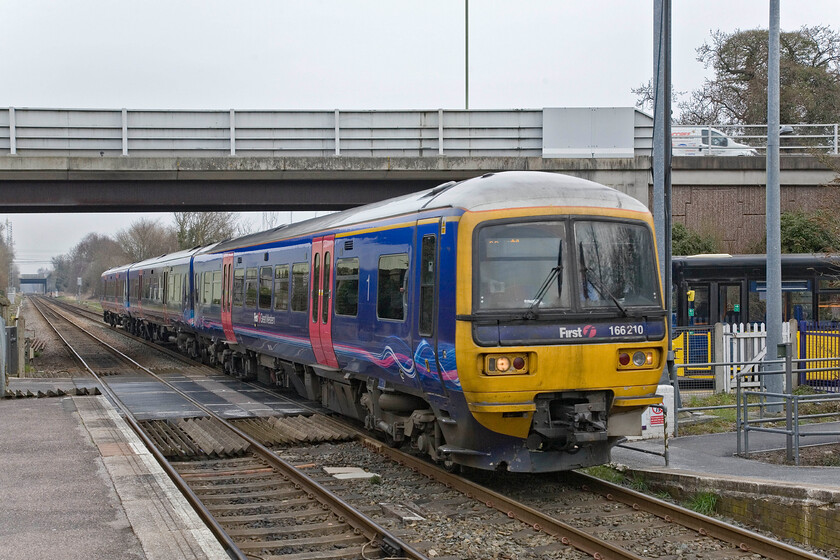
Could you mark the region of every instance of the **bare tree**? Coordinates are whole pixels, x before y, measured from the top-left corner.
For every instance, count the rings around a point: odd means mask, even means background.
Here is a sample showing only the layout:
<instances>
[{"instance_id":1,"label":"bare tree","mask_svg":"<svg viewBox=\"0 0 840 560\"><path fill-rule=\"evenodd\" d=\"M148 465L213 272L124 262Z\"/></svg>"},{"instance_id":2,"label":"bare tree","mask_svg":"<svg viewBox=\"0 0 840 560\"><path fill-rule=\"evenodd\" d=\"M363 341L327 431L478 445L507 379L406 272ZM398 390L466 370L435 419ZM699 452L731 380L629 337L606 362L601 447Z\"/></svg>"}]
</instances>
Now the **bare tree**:
<instances>
[{"instance_id":1,"label":"bare tree","mask_svg":"<svg viewBox=\"0 0 840 560\"><path fill-rule=\"evenodd\" d=\"M768 32L765 28L728 33L714 30L709 41L697 49L697 60L714 71L714 76L687 96L681 93L675 121L684 124L766 124L767 104L767 86ZM780 69L781 81L780 117L783 123L833 123L840 119L840 34L827 26L805 27L794 32L782 32ZM652 102L652 82L631 90L638 96L637 107L648 107Z\"/></svg>"},{"instance_id":2,"label":"bare tree","mask_svg":"<svg viewBox=\"0 0 840 560\"><path fill-rule=\"evenodd\" d=\"M174 219L178 246L182 249L187 249L192 247L205 245L229 238L240 233L240 226L237 214L230 212L174 212Z\"/></svg>"},{"instance_id":3,"label":"bare tree","mask_svg":"<svg viewBox=\"0 0 840 560\"><path fill-rule=\"evenodd\" d=\"M116 241L123 250L129 261L136 262L156 256L176 251L178 246L175 230L169 227L160 224L160 220L154 220L142 218L132 223L128 228L119 231L116 235Z\"/></svg>"},{"instance_id":4,"label":"bare tree","mask_svg":"<svg viewBox=\"0 0 840 560\"><path fill-rule=\"evenodd\" d=\"M280 224L280 212L262 212L261 221L261 226L263 230L267 230L272 229L276 227Z\"/></svg>"},{"instance_id":5,"label":"bare tree","mask_svg":"<svg viewBox=\"0 0 840 560\"><path fill-rule=\"evenodd\" d=\"M5 293L6 288L10 285L10 274L14 277L16 273L16 268L13 263L15 258L13 245L7 244L5 226L1 221L0 224L0 292Z\"/></svg>"},{"instance_id":6,"label":"bare tree","mask_svg":"<svg viewBox=\"0 0 840 560\"><path fill-rule=\"evenodd\" d=\"M126 263L129 259L119 244L110 237L96 233L90 233L72 248L68 254L57 256L52 259L56 289L75 292L78 278L82 279L82 292L96 296L100 295L100 278L102 273L109 268Z\"/></svg>"}]
</instances>

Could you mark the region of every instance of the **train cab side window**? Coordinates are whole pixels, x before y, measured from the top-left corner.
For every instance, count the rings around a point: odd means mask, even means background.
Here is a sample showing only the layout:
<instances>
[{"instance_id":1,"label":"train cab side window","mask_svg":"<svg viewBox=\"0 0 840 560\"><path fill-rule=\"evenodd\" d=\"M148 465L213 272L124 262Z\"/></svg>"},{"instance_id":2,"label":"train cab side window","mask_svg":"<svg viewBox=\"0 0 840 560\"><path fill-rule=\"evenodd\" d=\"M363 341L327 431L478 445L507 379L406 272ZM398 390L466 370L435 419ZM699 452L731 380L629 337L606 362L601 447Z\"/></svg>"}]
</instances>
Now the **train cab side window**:
<instances>
[{"instance_id":1,"label":"train cab side window","mask_svg":"<svg viewBox=\"0 0 840 560\"><path fill-rule=\"evenodd\" d=\"M377 315L379 319L400 320L405 320L406 294L406 284L408 265L408 253L385 255L381 256L379 260L377 295Z\"/></svg>"},{"instance_id":2,"label":"train cab side window","mask_svg":"<svg viewBox=\"0 0 840 560\"><path fill-rule=\"evenodd\" d=\"M248 268L246 272L245 283L245 303L246 307L252 308L256 307L258 286L257 273L257 268Z\"/></svg>"},{"instance_id":3,"label":"train cab side window","mask_svg":"<svg viewBox=\"0 0 840 560\"><path fill-rule=\"evenodd\" d=\"M271 308L272 287L273 281L273 272L272 267L268 266L260 268L259 289L259 296L258 303L260 309L270 310Z\"/></svg>"},{"instance_id":4,"label":"train cab side window","mask_svg":"<svg viewBox=\"0 0 840 560\"><path fill-rule=\"evenodd\" d=\"M238 268L234 270L232 301L233 306L238 307L242 307L244 300L243 296L244 290L245 269Z\"/></svg>"},{"instance_id":5,"label":"train cab side window","mask_svg":"<svg viewBox=\"0 0 840 560\"><path fill-rule=\"evenodd\" d=\"M349 316L355 317L358 313L359 285L359 258L343 258L336 261L335 273L336 275L336 286L334 307L336 315Z\"/></svg>"},{"instance_id":6,"label":"train cab side window","mask_svg":"<svg viewBox=\"0 0 840 560\"><path fill-rule=\"evenodd\" d=\"M214 305L221 305L221 287L222 271L214 271L212 275L212 299L211 303Z\"/></svg>"},{"instance_id":7,"label":"train cab side window","mask_svg":"<svg viewBox=\"0 0 840 560\"><path fill-rule=\"evenodd\" d=\"M289 265L277 265L274 271L274 310L281 311L287 311L289 307Z\"/></svg>"},{"instance_id":8,"label":"train cab side window","mask_svg":"<svg viewBox=\"0 0 840 560\"><path fill-rule=\"evenodd\" d=\"M294 263L292 270L292 296L291 307L292 311L307 311L307 307L309 291L309 263Z\"/></svg>"}]
</instances>

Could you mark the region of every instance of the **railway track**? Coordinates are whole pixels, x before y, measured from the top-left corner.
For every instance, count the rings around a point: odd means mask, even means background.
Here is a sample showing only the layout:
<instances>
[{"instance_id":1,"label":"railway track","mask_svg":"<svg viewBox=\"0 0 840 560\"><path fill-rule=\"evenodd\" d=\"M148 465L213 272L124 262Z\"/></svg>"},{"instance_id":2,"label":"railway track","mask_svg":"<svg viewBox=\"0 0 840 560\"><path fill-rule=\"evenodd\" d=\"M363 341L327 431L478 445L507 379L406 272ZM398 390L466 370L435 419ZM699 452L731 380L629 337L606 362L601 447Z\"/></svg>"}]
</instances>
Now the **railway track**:
<instances>
[{"instance_id":1,"label":"railway track","mask_svg":"<svg viewBox=\"0 0 840 560\"><path fill-rule=\"evenodd\" d=\"M412 455L389 447L337 419L321 417L319 424L327 430L351 435L365 446L371 458L364 458L354 443L321 445L316 441L299 439L282 451L299 470L312 470L320 486L329 488L386 525L402 519L396 530L409 534L404 525L424 513L449 518L454 528L465 510L474 520L480 519L485 535L511 533L511 523L517 522L519 540L540 553L534 558L735 558L818 559L822 557L652 497L578 473L558 475L483 476L490 479L482 484L452 474ZM289 514L270 499L271 492L294 492L265 478L268 467L247 457L218 453L215 462L175 461L176 469L204 496L210 496L217 515L234 524L289 520ZM397 480L401 490L399 502L370 503L382 494L371 487L360 493L359 486L321 473L325 458L331 460L338 449L338 462L357 461L368 471L383 473L380 480ZM266 506L228 506L223 500L236 499L239 491L246 492ZM252 432L267 445L285 445L266 437L267 428L252 428ZM428 550L448 550L438 542L423 545ZM456 542L448 548L465 554ZM299 499L293 494L284 494L286 501ZM246 529L230 528L236 536ZM212 477L215 472L223 473L219 480ZM488 536L482 544L488 544L493 539ZM524 525L530 535L522 535Z\"/></svg>"},{"instance_id":2,"label":"railway track","mask_svg":"<svg viewBox=\"0 0 840 560\"><path fill-rule=\"evenodd\" d=\"M94 368L105 363L110 370L116 361L124 371L129 365L177 391L171 384L53 309L45 311L42 299L34 304L52 326L57 320L73 326L69 332L55 331L89 372L98 379L103 390L122 410L128 422L231 555L237 558L281 558L293 560L395 557L418 559L427 558L387 531L293 466L280 458L243 430L215 414L195 400L178 391L206 414L208 426L204 429L209 445L198 445L190 448L185 444L196 441L187 435L179 436L177 425L149 433ZM221 464L215 459L170 463L154 442L166 442L165 450L185 457L207 456L207 452L229 455L235 447L242 456ZM226 443L218 444L223 439L213 431L225 433ZM260 476L259 486L251 478L252 474ZM90 339L97 340L97 347L92 349Z\"/></svg>"}]
</instances>

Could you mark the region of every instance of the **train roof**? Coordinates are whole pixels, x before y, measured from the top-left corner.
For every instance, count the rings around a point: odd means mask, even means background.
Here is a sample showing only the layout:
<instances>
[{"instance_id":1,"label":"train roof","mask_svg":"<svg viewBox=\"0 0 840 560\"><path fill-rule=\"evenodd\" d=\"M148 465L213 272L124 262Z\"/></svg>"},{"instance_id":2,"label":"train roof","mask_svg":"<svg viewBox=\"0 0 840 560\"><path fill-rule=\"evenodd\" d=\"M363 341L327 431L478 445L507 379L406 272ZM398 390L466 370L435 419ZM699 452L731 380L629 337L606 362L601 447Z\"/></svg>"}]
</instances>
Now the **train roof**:
<instances>
[{"instance_id":1,"label":"train roof","mask_svg":"<svg viewBox=\"0 0 840 560\"><path fill-rule=\"evenodd\" d=\"M325 216L222 242L214 247L201 250L200 253L215 253L313 234L328 229L348 227L378 220L417 213L427 210L449 208L467 212L512 208L556 206L570 207L618 208L647 213L647 207L633 197L601 184L563 174L533 171L509 171L489 174L458 182L449 182L427 190L339 212Z\"/></svg>"},{"instance_id":2,"label":"train roof","mask_svg":"<svg viewBox=\"0 0 840 560\"><path fill-rule=\"evenodd\" d=\"M741 255L721 254L703 254L687 256L672 256L672 262L675 267L688 268L721 268L762 267L766 266L766 254L745 254ZM791 254L781 254L781 262L783 266L811 266L828 265L837 266L840 262L840 254L824 253L811 253Z\"/></svg>"},{"instance_id":3,"label":"train roof","mask_svg":"<svg viewBox=\"0 0 840 560\"><path fill-rule=\"evenodd\" d=\"M203 249L209 249L215 245L210 245L206 247L198 246L188 249L153 257L130 265L131 270L139 269L152 268L158 266L163 266L170 265L174 262L183 260L188 261L191 256Z\"/></svg>"},{"instance_id":4,"label":"train roof","mask_svg":"<svg viewBox=\"0 0 840 560\"><path fill-rule=\"evenodd\" d=\"M104 276L127 271L133 264L126 264L114 267L104 271L101 276Z\"/></svg>"}]
</instances>

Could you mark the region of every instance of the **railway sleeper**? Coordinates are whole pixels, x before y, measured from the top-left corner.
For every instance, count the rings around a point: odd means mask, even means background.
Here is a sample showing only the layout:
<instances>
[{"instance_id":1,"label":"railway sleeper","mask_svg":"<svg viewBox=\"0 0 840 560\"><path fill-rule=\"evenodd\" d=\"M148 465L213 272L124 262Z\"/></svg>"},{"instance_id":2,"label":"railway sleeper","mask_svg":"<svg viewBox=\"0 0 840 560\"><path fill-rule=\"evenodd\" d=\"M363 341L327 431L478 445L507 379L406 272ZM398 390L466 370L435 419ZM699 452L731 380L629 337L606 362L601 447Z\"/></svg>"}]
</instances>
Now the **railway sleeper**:
<instances>
[{"instance_id":1,"label":"railway sleeper","mask_svg":"<svg viewBox=\"0 0 840 560\"><path fill-rule=\"evenodd\" d=\"M340 522L334 514L325 511L323 522L307 524L296 524L288 526L263 527L259 528L231 530L226 532L231 536L248 536L255 535L279 537L284 536L296 537L306 535L334 535L348 532L348 526ZM290 542L285 540L275 539L269 543L263 541L263 545ZM297 540L297 538L293 538L289 541Z\"/></svg>"},{"instance_id":2,"label":"railway sleeper","mask_svg":"<svg viewBox=\"0 0 840 560\"><path fill-rule=\"evenodd\" d=\"M243 489L237 492L219 493L214 493L206 489L196 490L196 494L200 495L203 501L207 502L211 501L252 500L268 497L269 501L259 503L268 503L275 502L291 498L300 497L306 493L302 490L293 489L279 490L275 489L267 490L246 491Z\"/></svg>"},{"instance_id":3,"label":"railway sleeper","mask_svg":"<svg viewBox=\"0 0 840 560\"><path fill-rule=\"evenodd\" d=\"M367 537L355 534L348 526L344 525L345 532L344 534L305 538L294 538L286 540L262 541L256 541L244 543L236 543L242 551L253 550L261 550L272 551L275 553L285 554L293 552L299 552L299 548L308 547L316 548L321 547L339 547L343 545L360 544L368 542Z\"/></svg>"}]
</instances>

